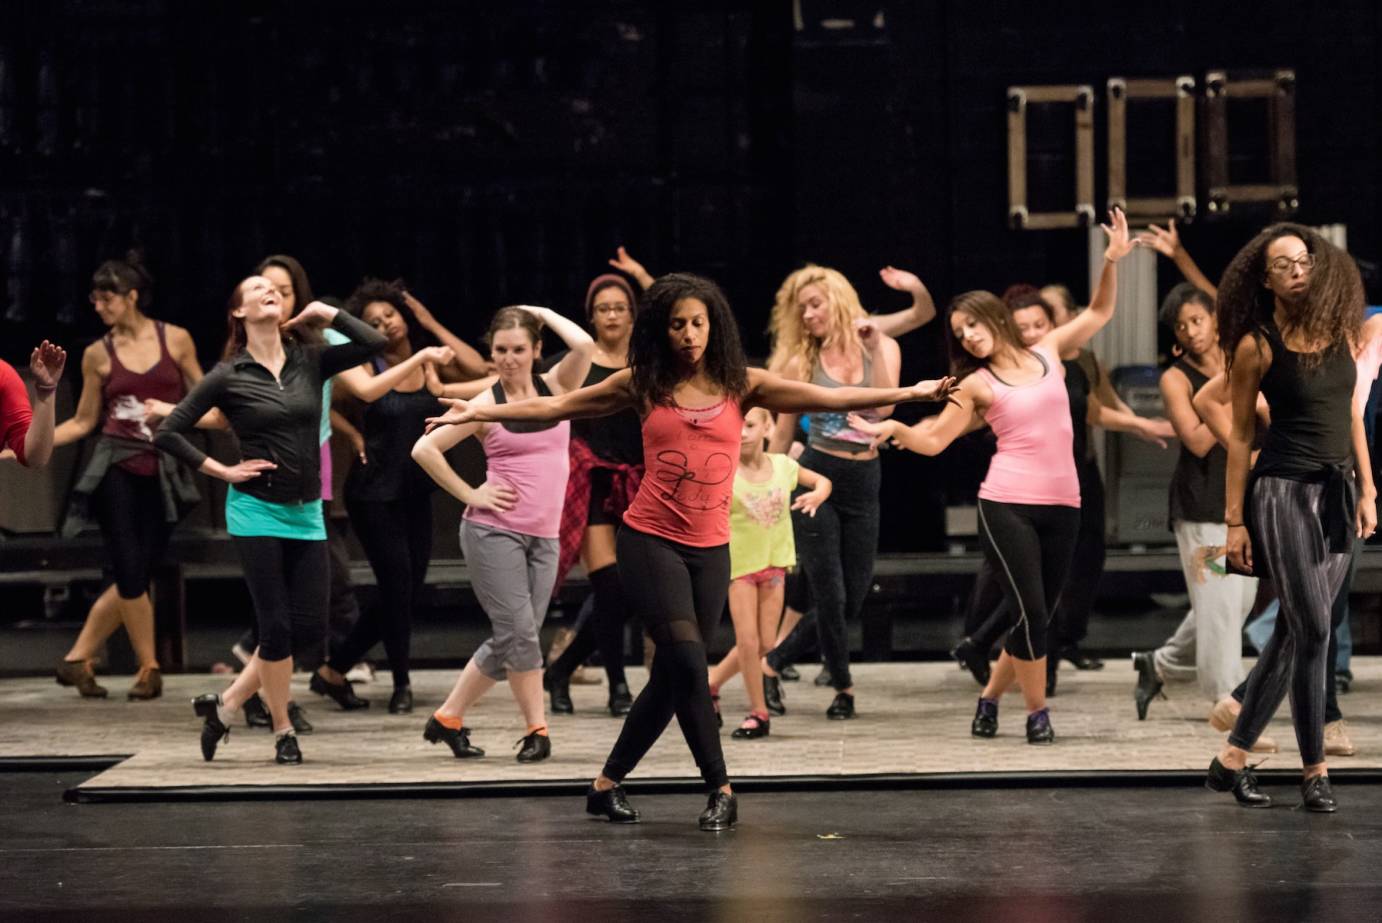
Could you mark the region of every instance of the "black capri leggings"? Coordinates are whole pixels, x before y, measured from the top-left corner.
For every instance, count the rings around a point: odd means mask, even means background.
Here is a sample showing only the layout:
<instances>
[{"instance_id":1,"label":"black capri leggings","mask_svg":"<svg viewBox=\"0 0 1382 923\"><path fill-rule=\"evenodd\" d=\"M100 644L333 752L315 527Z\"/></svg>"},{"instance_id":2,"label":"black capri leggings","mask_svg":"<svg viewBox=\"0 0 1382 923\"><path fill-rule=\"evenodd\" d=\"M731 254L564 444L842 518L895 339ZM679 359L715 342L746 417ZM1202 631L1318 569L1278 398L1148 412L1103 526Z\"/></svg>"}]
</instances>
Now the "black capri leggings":
<instances>
[{"instance_id":1,"label":"black capri leggings","mask_svg":"<svg viewBox=\"0 0 1382 923\"><path fill-rule=\"evenodd\" d=\"M166 520L159 477L133 474L117 466L110 466L93 495L93 508L100 526L108 559L118 594L123 599L136 599L148 591L152 569L162 560L174 525Z\"/></svg>"},{"instance_id":2,"label":"black capri leggings","mask_svg":"<svg viewBox=\"0 0 1382 923\"><path fill-rule=\"evenodd\" d=\"M980 498L978 502L979 529L986 556L997 574L1009 606L1018 614L1004 649L1013 657L1026 661L1039 660L1047 655L1047 628L1070 568L1080 523L1079 508L1065 506L999 503Z\"/></svg>"},{"instance_id":3,"label":"black capri leggings","mask_svg":"<svg viewBox=\"0 0 1382 923\"><path fill-rule=\"evenodd\" d=\"M296 655L303 664L319 664L323 661L327 614L329 565L326 541L234 536L233 540L241 561L256 613L259 642L258 652L262 660L274 662Z\"/></svg>"},{"instance_id":4,"label":"black capri leggings","mask_svg":"<svg viewBox=\"0 0 1382 923\"><path fill-rule=\"evenodd\" d=\"M618 568L630 609L640 613L656 646L648 681L637 697L602 772L608 778L619 783L632 771L664 731L674 714L707 786L713 790L729 783L709 686L706 642L720 621L726 603L730 569L728 545L699 549L625 527L619 529L616 541Z\"/></svg>"}]
</instances>

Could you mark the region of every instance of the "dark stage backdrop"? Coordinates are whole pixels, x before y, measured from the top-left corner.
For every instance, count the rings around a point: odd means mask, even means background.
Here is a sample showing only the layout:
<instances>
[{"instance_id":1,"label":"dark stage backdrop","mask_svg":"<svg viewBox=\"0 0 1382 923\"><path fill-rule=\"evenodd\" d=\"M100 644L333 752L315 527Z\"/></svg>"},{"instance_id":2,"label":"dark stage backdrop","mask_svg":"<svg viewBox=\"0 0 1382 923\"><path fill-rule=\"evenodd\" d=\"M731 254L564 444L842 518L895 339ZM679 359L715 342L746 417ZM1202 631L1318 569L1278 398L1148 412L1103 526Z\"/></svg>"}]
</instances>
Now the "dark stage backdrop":
<instances>
[{"instance_id":1,"label":"dark stage backdrop","mask_svg":"<svg viewBox=\"0 0 1382 923\"><path fill-rule=\"evenodd\" d=\"M557 3L337 2L326 3L10 0L0 30L0 353L13 362L43 335L78 350L102 331L85 299L91 269L137 243L160 282L154 314L191 327L207 363L219 352L227 293L264 254L287 251L305 262L318 293L344 295L363 274L403 278L455 330L473 341L496 306L516 302L548 303L574 315L587 282L622 242L654 272L683 268L713 275L727 288L755 354L779 279L807 259L843 269L871 308L899 308L907 300L879 284L875 270L888 262L918 270L941 302L961 290L1064 280L1085 297L1083 231L1014 232L1007 229L1005 88L1010 84L1092 83L1101 153L1105 78L1292 66L1298 72L1298 156L1303 220L1348 223L1353 252L1374 259L1379 253L1381 14L1365 0L1330 3L989 4L930 2ZM974 489L969 451L938 459L886 459L884 549L938 548L942 500ZM1185 228L1185 242L1213 275L1260 221L1244 214ZM904 340L905 378L941 373L944 345L935 328Z\"/></svg>"}]
</instances>

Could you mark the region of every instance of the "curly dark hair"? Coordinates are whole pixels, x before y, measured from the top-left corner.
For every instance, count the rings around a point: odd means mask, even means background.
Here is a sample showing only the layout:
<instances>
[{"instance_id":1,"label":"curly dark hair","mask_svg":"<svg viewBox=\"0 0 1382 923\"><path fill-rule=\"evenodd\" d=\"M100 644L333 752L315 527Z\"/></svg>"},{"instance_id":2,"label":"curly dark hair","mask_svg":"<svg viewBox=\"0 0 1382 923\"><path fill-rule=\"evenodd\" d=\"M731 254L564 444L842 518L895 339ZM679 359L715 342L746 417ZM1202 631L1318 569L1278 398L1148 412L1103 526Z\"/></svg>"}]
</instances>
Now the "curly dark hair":
<instances>
[{"instance_id":1,"label":"curly dark hair","mask_svg":"<svg viewBox=\"0 0 1382 923\"><path fill-rule=\"evenodd\" d=\"M414 352L430 343L413 312L408 306L404 297L406 287L401 280L387 281L373 277L365 277L346 300L344 308L349 314L362 320L365 308L371 303L382 302L390 304L406 323L410 350Z\"/></svg>"},{"instance_id":2,"label":"curly dark hair","mask_svg":"<svg viewBox=\"0 0 1382 923\"><path fill-rule=\"evenodd\" d=\"M706 305L710 324L708 340L702 360L702 368L707 378L730 398L739 399L748 391L747 361L742 346L737 322L720 287L710 279L688 273L671 273L658 278L645 293L635 321L628 353L628 363L632 371L631 390L636 403L645 408L672 403L674 387L686 377L684 368L670 345L668 332L673 308L684 299L696 298Z\"/></svg>"},{"instance_id":3,"label":"curly dark hair","mask_svg":"<svg viewBox=\"0 0 1382 923\"><path fill-rule=\"evenodd\" d=\"M1017 350L1026 350L1008 307L1002 300L990 292L977 290L960 294L951 301L947 314L947 326L949 330L949 319L956 311L963 311L988 327L995 338L995 347L1005 342ZM958 381L986 366L988 362L975 357L964 348L961 338L955 336L952 329L947 339L951 373Z\"/></svg>"},{"instance_id":4,"label":"curly dark hair","mask_svg":"<svg viewBox=\"0 0 1382 923\"><path fill-rule=\"evenodd\" d=\"M1345 344L1351 351L1358 345L1363 317L1364 295L1359 270L1351 257L1308 227L1292 223L1278 223L1265 228L1241 249L1227 267L1217 288L1219 340L1224 351L1226 367L1231 367L1234 351L1244 336L1251 334L1260 339L1260 330L1272 321L1276 299L1265 283L1267 278L1266 252L1271 242L1290 235L1301 239L1314 260L1306 294L1299 307L1291 312L1281 333L1283 337L1295 334L1307 342L1325 342L1330 346L1322 352L1302 355L1303 366L1317 365L1327 351Z\"/></svg>"}]
</instances>

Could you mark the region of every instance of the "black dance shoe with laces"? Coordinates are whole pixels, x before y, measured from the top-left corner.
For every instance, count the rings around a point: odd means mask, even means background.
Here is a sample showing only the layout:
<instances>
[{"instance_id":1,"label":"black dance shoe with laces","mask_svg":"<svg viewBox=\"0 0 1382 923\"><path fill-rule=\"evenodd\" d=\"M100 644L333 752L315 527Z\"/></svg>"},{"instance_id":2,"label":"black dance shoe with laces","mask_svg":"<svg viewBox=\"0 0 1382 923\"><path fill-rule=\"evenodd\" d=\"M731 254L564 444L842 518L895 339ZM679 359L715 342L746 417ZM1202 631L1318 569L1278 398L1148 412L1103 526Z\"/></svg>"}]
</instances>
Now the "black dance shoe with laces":
<instances>
[{"instance_id":1,"label":"black dance shoe with laces","mask_svg":"<svg viewBox=\"0 0 1382 923\"><path fill-rule=\"evenodd\" d=\"M1271 806L1271 798L1259 789L1253 766L1238 770L1233 770L1224 766L1216 756L1210 765L1206 779L1206 786L1209 790L1217 792L1232 792L1239 805L1249 808L1267 808Z\"/></svg>"},{"instance_id":2,"label":"black dance shoe with laces","mask_svg":"<svg viewBox=\"0 0 1382 923\"><path fill-rule=\"evenodd\" d=\"M831 720L848 720L855 718L855 700L853 694L839 692L826 712L826 717Z\"/></svg>"},{"instance_id":3,"label":"black dance shoe with laces","mask_svg":"<svg viewBox=\"0 0 1382 923\"><path fill-rule=\"evenodd\" d=\"M1165 698L1162 692L1163 682L1157 674L1153 654L1149 652L1136 652L1131 655L1138 677L1134 692L1135 703L1139 720L1145 720L1150 702L1157 697Z\"/></svg>"},{"instance_id":4,"label":"black dance shoe with laces","mask_svg":"<svg viewBox=\"0 0 1382 923\"><path fill-rule=\"evenodd\" d=\"M998 728L998 707L997 702L980 697L977 704L975 716L972 722L971 729L972 736L982 738L992 738L996 736Z\"/></svg>"},{"instance_id":5,"label":"black dance shoe with laces","mask_svg":"<svg viewBox=\"0 0 1382 923\"><path fill-rule=\"evenodd\" d=\"M470 732L468 728L452 729L440 723L433 715L426 724L423 735L424 739L433 744L443 742L448 745L456 758L463 759L483 757L486 751L471 744L469 737Z\"/></svg>"},{"instance_id":6,"label":"black dance shoe with laces","mask_svg":"<svg viewBox=\"0 0 1382 923\"><path fill-rule=\"evenodd\" d=\"M551 744L548 735L535 732L522 737L514 746L520 747L515 759L521 763L530 763L542 761L550 757L551 753Z\"/></svg>"},{"instance_id":7,"label":"black dance shoe with laces","mask_svg":"<svg viewBox=\"0 0 1382 923\"><path fill-rule=\"evenodd\" d=\"M612 717L623 717L628 715L633 703L633 698L627 684L622 682L612 685L607 704L608 709Z\"/></svg>"},{"instance_id":8,"label":"black dance shoe with laces","mask_svg":"<svg viewBox=\"0 0 1382 923\"><path fill-rule=\"evenodd\" d=\"M1307 811L1321 813L1334 813L1338 807L1327 774L1321 774L1313 777L1303 782L1301 788L1303 801L1302 805Z\"/></svg>"},{"instance_id":9,"label":"black dance shoe with laces","mask_svg":"<svg viewBox=\"0 0 1382 923\"><path fill-rule=\"evenodd\" d=\"M968 670L980 686L986 686L991 676L991 666L987 651L981 650L972 639L965 637L950 651L950 655L964 668Z\"/></svg>"},{"instance_id":10,"label":"black dance shoe with laces","mask_svg":"<svg viewBox=\"0 0 1382 923\"><path fill-rule=\"evenodd\" d=\"M319 673L314 673L309 680L309 689L314 693L331 699L342 709L348 711L368 708L370 703L354 694L352 683L348 679L339 684L328 682Z\"/></svg>"},{"instance_id":11,"label":"black dance shoe with laces","mask_svg":"<svg viewBox=\"0 0 1382 923\"><path fill-rule=\"evenodd\" d=\"M218 745L229 738L230 728L221 721L217 710L221 703L220 695L213 693L196 696L192 701L195 714L204 720L200 738L201 751L205 761L211 761L214 757Z\"/></svg>"},{"instance_id":12,"label":"black dance shoe with laces","mask_svg":"<svg viewBox=\"0 0 1382 923\"><path fill-rule=\"evenodd\" d=\"M296 735L291 733L284 733L275 740L275 763L282 765L298 765L302 763L303 759Z\"/></svg>"},{"instance_id":13,"label":"black dance shoe with laces","mask_svg":"<svg viewBox=\"0 0 1382 923\"><path fill-rule=\"evenodd\" d=\"M781 682L780 677L771 677L764 675L763 684L766 704L768 712L774 716L782 716L787 713L783 702Z\"/></svg>"},{"instance_id":14,"label":"black dance shoe with laces","mask_svg":"<svg viewBox=\"0 0 1382 923\"><path fill-rule=\"evenodd\" d=\"M709 795L707 809L699 816L698 823L699 829L712 832L727 830L733 827L737 822L737 798L735 794L722 792L717 790Z\"/></svg>"},{"instance_id":15,"label":"black dance shoe with laces","mask_svg":"<svg viewBox=\"0 0 1382 923\"><path fill-rule=\"evenodd\" d=\"M640 816L639 812L630 806L622 786L617 784L607 791L599 791L593 785L588 789L586 810L589 815L606 817L612 823L638 823Z\"/></svg>"}]
</instances>

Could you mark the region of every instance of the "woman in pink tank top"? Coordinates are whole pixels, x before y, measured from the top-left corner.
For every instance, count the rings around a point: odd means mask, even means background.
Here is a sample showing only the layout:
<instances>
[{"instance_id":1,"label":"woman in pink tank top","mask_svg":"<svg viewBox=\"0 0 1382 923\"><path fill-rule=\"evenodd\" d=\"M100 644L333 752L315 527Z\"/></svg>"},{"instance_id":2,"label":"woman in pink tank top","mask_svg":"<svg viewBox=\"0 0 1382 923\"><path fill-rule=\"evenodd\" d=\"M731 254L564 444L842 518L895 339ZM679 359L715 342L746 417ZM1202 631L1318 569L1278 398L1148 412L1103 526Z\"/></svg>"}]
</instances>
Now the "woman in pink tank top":
<instances>
[{"instance_id":1,"label":"woman in pink tank top","mask_svg":"<svg viewBox=\"0 0 1382 923\"><path fill-rule=\"evenodd\" d=\"M1045 698L1047 627L1070 567L1079 525L1080 489L1072 452L1073 430L1060 355L1089 341L1113 317L1116 292L1116 263L1134 249L1124 214L1115 208L1104 228L1108 238L1101 278L1086 312L1026 348L1003 301L986 291L969 292L954 298L949 311L951 370L960 381L955 400L936 416L910 427L893 420L871 422L855 417L850 424L919 454L937 455L962 434L988 424L997 437L997 451L979 491L978 518L985 554L1003 583L1005 596L1019 616L978 703L971 731L977 738L996 735L998 699L1016 680L1021 686L1028 713L1027 740L1035 745L1055 742Z\"/></svg>"},{"instance_id":2,"label":"woman in pink tank top","mask_svg":"<svg viewBox=\"0 0 1382 923\"><path fill-rule=\"evenodd\" d=\"M744 412L755 405L777 412L860 409L903 402L944 398L952 382L922 382L910 388L819 387L747 367L733 313L719 287L708 279L678 272L658 279L648 290L636 320L629 351L629 366L595 385L562 395L498 404L451 400L452 410L430 422L432 426L504 420L542 422L608 415L632 407L642 418L646 472L617 537L617 561L631 609L639 610L657 647L648 681L637 697L602 772L587 792L586 812L617 822L636 822L640 815L627 802L621 783L676 715L711 795L698 824L704 830L725 830L737 821L737 804L728 781L708 679L705 642L723 612L730 580L729 514Z\"/></svg>"},{"instance_id":3,"label":"woman in pink tank top","mask_svg":"<svg viewBox=\"0 0 1382 923\"><path fill-rule=\"evenodd\" d=\"M162 695L161 674L155 651L154 613L148 592L151 570L160 562L179 512L166 506L162 480L177 463L154 449L152 429L145 416L145 400L176 403L204 376L188 331L147 317L153 294L152 279L133 253L124 260L107 260L93 274L90 301L110 332L86 348L82 358L83 386L74 416L56 427L54 445L73 443L99 430L100 441L74 491L73 506L90 507L99 523L113 580L91 607L79 637L55 670L59 685L75 686L83 697L105 697L108 691L95 681L92 665L107 638L123 624L141 667L127 698L141 701Z\"/></svg>"},{"instance_id":4,"label":"woman in pink tank top","mask_svg":"<svg viewBox=\"0 0 1382 923\"><path fill-rule=\"evenodd\" d=\"M517 761L534 762L550 757L551 747L544 710L539 632L555 585L559 548L559 529L569 467L569 423L471 423L433 430L416 441L411 456L438 484L466 505L459 536L474 592L492 623L494 634L478 648L461 673L445 703L428 719L423 737L433 743L446 742L457 759L483 756L485 751L471 744L464 713L497 683L507 680L527 726ZM594 340L579 325L546 308L504 307L493 318L486 337L499 378L489 391L473 399L477 406L501 406L531 398L566 394L584 382L594 351ZM448 465L443 453L472 435L482 441L487 465L486 481L477 487L470 486ZM534 375L544 323L565 341L569 352L551 371Z\"/></svg>"}]
</instances>

